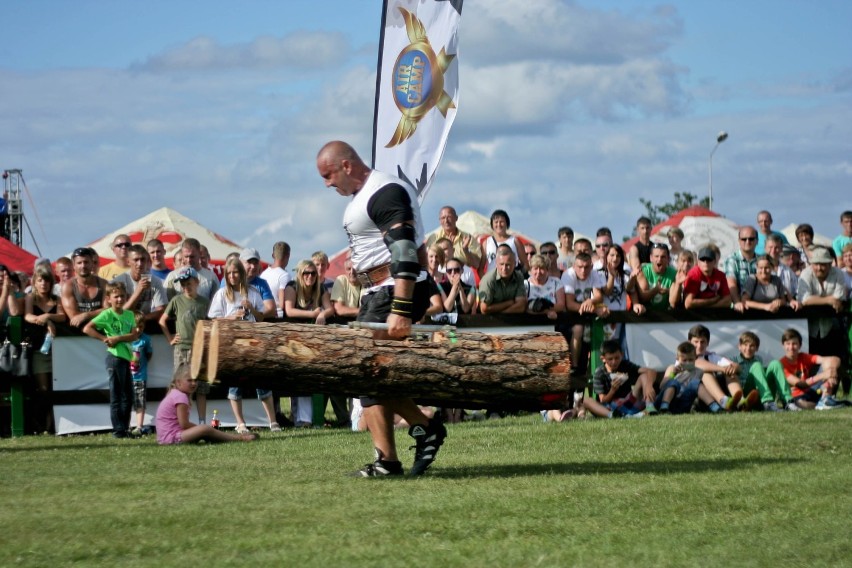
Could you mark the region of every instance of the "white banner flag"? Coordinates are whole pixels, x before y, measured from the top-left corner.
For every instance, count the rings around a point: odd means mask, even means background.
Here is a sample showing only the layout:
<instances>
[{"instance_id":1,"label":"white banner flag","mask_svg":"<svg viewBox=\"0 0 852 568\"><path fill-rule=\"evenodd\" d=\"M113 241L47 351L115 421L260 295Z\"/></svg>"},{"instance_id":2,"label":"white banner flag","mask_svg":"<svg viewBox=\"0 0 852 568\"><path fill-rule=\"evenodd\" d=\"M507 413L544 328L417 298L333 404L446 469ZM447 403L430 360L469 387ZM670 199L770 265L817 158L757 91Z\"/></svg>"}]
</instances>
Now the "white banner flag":
<instances>
[{"instance_id":1,"label":"white banner flag","mask_svg":"<svg viewBox=\"0 0 852 568\"><path fill-rule=\"evenodd\" d=\"M385 0L384 7L377 79L372 165L374 169L395 175L407 181L417 190L419 203L423 201L443 155L449 132L455 117L458 101L458 28L463 0Z\"/></svg>"}]
</instances>

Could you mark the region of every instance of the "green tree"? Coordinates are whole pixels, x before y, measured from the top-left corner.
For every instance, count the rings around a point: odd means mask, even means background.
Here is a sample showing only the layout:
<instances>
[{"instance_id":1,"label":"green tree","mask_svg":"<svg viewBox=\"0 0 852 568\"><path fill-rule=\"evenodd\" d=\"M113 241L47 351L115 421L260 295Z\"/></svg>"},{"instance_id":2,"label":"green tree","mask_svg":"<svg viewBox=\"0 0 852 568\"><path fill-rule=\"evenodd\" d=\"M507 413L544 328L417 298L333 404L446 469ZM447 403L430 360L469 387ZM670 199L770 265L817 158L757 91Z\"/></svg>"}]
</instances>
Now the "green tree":
<instances>
[{"instance_id":1,"label":"green tree","mask_svg":"<svg viewBox=\"0 0 852 568\"><path fill-rule=\"evenodd\" d=\"M673 215L681 211L694 205L698 205L709 208L709 197L702 198L696 203L697 196L687 192L674 192L674 202L655 205L649 199L639 198L640 203L646 208L646 216L651 220L652 225L656 225L666 220Z\"/></svg>"}]
</instances>

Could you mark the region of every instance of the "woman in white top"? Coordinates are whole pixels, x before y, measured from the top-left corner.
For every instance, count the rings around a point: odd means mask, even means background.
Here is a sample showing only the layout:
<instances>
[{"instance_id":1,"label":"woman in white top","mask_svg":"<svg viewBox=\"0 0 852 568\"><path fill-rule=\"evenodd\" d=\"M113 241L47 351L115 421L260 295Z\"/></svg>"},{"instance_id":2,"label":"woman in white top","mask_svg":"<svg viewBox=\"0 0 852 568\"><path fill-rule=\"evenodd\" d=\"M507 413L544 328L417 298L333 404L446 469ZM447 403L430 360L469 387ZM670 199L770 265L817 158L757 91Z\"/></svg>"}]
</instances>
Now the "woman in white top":
<instances>
[{"instance_id":1,"label":"woman in white top","mask_svg":"<svg viewBox=\"0 0 852 568\"><path fill-rule=\"evenodd\" d=\"M259 291L254 287L247 284L246 272L241 260L237 257L231 257L226 262L224 272L225 286L220 288L213 297L208 314L210 319L218 319L241 320L252 322L262 321L264 311L263 300ZM249 434L242 411L242 395L239 387L230 387L228 394L228 398L237 423L236 434ZM275 419L272 391L267 389L255 389L265 411L272 431L281 431Z\"/></svg>"},{"instance_id":2,"label":"woman in white top","mask_svg":"<svg viewBox=\"0 0 852 568\"><path fill-rule=\"evenodd\" d=\"M565 291L560 279L549 275L548 260L540 254L535 254L530 261L530 276L525 283L528 301L527 306L527 313L534 314L546 314L549 319L556 319L559 312L565 311Z\"/></svg>"},{"instance_id":3,"label":"woman in white top","mask_svg":"<svg viewBox=\"0 0 852 568\"><path fill-rule=\"evenodd\" d=\"M507 233L510 226L510 220L508 214L503 210L498 209L492 213L491 218L492 235L486 239L484 260L486 264L483 273L484 274L496 267L496 252L499 245L504 244L508 246L514 251L519 267L523 267L524 270L529 270L529 261L523 246L518 246L515 237Z\"/></svg>"},{"instance_id":4,"label":"woman in white top","mask_svg":"<svg viewBox=\"0 0 852 568\"><path fill-rule=\"evenodd\" d=\"M255 287L247 285L246 272L241 261L237 257L229 259L226 263L224 276L225 280L225 286L220 288L213 297L208 314L209 319L219 319L242 320L255 322L263 320L264 305L260 292Z\"/></svg>"}]
</instances>

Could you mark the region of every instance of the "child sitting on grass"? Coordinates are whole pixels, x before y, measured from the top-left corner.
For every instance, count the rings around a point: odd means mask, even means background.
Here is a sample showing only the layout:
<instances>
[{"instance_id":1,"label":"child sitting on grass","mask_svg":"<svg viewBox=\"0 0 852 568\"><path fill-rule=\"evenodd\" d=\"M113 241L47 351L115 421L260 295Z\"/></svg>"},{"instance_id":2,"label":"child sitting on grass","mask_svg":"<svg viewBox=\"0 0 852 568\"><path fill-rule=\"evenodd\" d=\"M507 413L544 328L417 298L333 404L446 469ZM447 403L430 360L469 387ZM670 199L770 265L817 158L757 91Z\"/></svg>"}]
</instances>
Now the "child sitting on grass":
<instances>
[{"instance_id":1,"label":"child sitting on grass","mask_svg":"<svg viewBox=\"0 0 852 568\"><path fill-rule=\"evenodd\" d=\"M644 410L648 414L657 413L654 403L656 395L654 384L656 377L656 370L642 367L625 359L620 343L616 340L610 339L603 342L601 346L601 359L603 364L597 368L593 376L593 388L598 400L584 399L584 407L598 417L602 409L606 411L608 415L610 411L617 417L622 414L627 415L637 414Z\"/></svg>"},{"instance_id":2,"label":"child sitting on grass","mask_svg":"<svg viewBox=\"0 0 852 568\"><path fill-rule=\"evenodd\" d=\"M738 364L719 354L708 350L710 339L710 331L706 326L699 324L689 329L688 339L696 348L696 366L705 373L702 378L703 392L708 394L709 398L699 393L699 399L706 404L710 412L717 413L723 409L730 412L736 410L743 395L739 380L740 368ZM719 385L722 379L726 384L728 393Z\"/></svg>"},{"instance_id":3,"label":"child sitting on grass","mask_svg":"<svg viewBox=\"0 0 852 568\"><path fill-rule=\"evenodd\" d=\"M739 352L734 361L739 367L739 382L743 392L748 394L740 401L739 409L744 410L751 410L761 403L764 410L776 412L781 410L774 401L778 398L785 404L791 400L790 389L785 380L777 380L774 376L771 385L767 380L766 372L761 357L757 354L760 344L760 338L752 332L746 331L739 336L738 345Z\"/></svg>"},{"instance_id":4,"label":"child sitting on grass","mask_svg":"<svg viewBox=\"0 0 852 568\"><path fill-rule=\"evenodd\" d=\"M190 407L190 397L197 388L197 380L191 378L189 366L182 363L175 372L168 393L159 405L156 416L156 427L158 444L165 445L196 442L203 439L209 442L223 442L252 441L258 437L252 433L232 434L218 430L207 424L196 425L189 421Z\"/></svg>"},{"instance_id":5,"label":"child sitting on grass","mask_svg":"<svg viewBox=\"0 0 852 568\"><path fill-rule=\"evenodd\" d=\"M706 395L702 382L702 375L709 374L696 367L696 348L694 344L688 341L679 344L677 348L676 363L666 369L662 386L656 401L660 413L685 414L690 412L697 396L701 392Z\"/></svg>"},{"instance_id":6,"label":"child sitting on grass","mask_svg":"<svg viewBox=\"0 0 852 568\"><path fill-rule=\"evenodd\" d=\"M802 336L797 330L791 328L784 331L781 339L785 355L779 360L772 361L767 368L767 375L778 381L785 380L791 386L792 402L788 410L810 409L825 410L831 409L840 405L832 396L838 386L839 357L815 355L801 352ZM818 372L811 374L818 368Z\"/></svg>"}]
</instances>

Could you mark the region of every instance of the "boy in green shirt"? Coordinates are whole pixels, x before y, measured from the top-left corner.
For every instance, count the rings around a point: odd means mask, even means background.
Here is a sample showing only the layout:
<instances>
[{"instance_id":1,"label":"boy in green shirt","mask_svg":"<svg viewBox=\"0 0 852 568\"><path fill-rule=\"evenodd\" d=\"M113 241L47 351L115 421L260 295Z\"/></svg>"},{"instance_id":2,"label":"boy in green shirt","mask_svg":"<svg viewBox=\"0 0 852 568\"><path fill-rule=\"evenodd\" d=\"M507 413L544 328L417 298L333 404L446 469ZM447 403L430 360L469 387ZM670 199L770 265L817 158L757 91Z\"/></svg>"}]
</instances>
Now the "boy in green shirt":
<instances>
[{"instance_id":1,"label":"boy in green shirt","mask_svg":"<svg viewBox=\"0 0 852 568\"><path fill-rule=\"evenodd\" d=\"M108 283L105 288L105 295L111 307L104 310L87 323L82 332L103 342L107 345L106 367L109 380L110 400L110 414L114 438L128 437L133 399L133 386L130 368L132 357L130 344L139 338L140 332L136 325L135 315L132 311L122 309L127 297L126 288L122 282Z\"/></svg>"}]
</instances>

